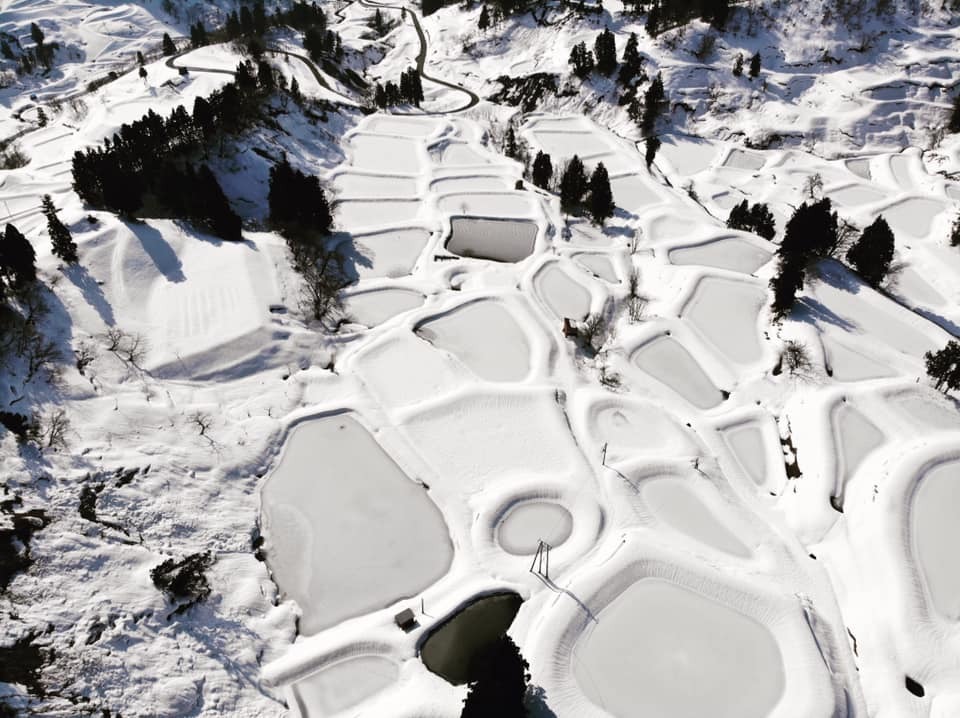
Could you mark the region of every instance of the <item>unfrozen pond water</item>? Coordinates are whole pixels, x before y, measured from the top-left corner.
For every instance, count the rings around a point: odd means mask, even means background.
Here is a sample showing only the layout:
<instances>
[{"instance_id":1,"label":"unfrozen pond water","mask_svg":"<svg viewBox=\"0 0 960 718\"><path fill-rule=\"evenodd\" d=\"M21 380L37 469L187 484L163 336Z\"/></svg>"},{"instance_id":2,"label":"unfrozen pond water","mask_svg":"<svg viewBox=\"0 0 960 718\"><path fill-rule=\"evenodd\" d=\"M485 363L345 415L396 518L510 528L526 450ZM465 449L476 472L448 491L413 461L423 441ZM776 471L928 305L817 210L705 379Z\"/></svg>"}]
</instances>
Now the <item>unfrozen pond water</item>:
<instances>
[{"instance_id":1,"label":"unfrozen pond water","mask_svg":"<svg viewBox=\"0 0 960 718\"><path fill-rule=\"evenodd\" d=\"M340 712L370 697L396 682L400 667L394 662L381 656L369 655L346 659L326 667L293 685L293 691L302 718L320 718Z\"/></svg>"},{"instance_id":2,"label":"unfrozen pond water","mask_svg":"<svg viewBox=\"0 0 960 718\"><path fill-rule=\"evenodd\" d=\"M960 573L957 569L957 548L960 544L960 522L957 518L960 513L960 463L952 462L938 466L921 478L913 500L912 529L915 549L930 597L935 608L943 617L953 621L960 619Z\"/></svg>"},{"instance_id":3,"label":"unfrozen pond water","mask_svg":"<svg viewBox=\"0 0 960 718\"><path fill-rule=\"evenodd\" d=\"M576 321L584 320L590 311L591 296L589 291L558 266L554 264L550 264L537 273L534 279L534 286L537 292L546 305L550 308L558 319L569 318Z\"/></svg>"},{"instance_id":4,"label":"unfrozen pond water","mask_svg":"<svg viewBox=\"0 0 960 718\"><path fill-rule=\"evenodd\" d=\"M516 220L502 220L465 217L454 217L451 221L451 235L446 246L449 251L460 256L477 258L503 262L518 262L533 254L538 227L533 222Z\"/></svg>"},{"instance_id":5,"label":"unfrozen pond water","mask_svg":"<svg viewBox=\"0 0 960 718\"><path fill-rule=\"evenodd\" d=\"M712 240L698 244L674 248L668 252L669 261L676 265L697 265L714 267L747 274L751 274L768 262L772 256L771 252L748 241L737 237L727 237Z\"/></svg>"},{"instance_id":6,"label":"unfrozen pond water","mask_svg":"<svg viewBox=\"0 0 960 718\"><path fill-rule=\"evenodd\" d=\"M541 539L554 548L562 544L572 533L572 516L566 508L556 503L538 500L521 503L509 509L497 527L497 538L500 545L506 552L516 555L533 555L537 550Z\"/></svg>"},{"instance_id":7,"label":"unfrozen pond water","mask_svg":"<svg viewBox=\"0 0 960 718\"><path fill-rule=\"evenodd\" d=\"M423 644L420 655L427 668L454 684L460 685L468 682L473 674L471 668L475 656L495 641L507 631L522 604L522 599L518 594L510 592L484 596L472 602L432 631Z\"/></svg>"},{"instance_id":8,"label":"unfrozen pond water","mask_svg":"<svg viewBox=\"0 0 960 718\"><path fill-rule=\"evenodd\" d=\"M768 298L764 288L745 282L714 277L705 277L699 281L692 297L681 312L712 344L733 361L741 363L749 363L759 360L762 355L757 326L759 312Z\"/></svg>"},{"instance_id":9,"label":"unfrozen pond water","mask_svg":"<svg viewBox=\"0 0 960 718\"><path fill-rule=\"evenodd\" d=\"M478 376L489 381L518 381L526 377L530 369L530 347L522 330L509 311L496 301L478 301L463 305L446 314L419 324L416 328L416 333L432 344L453 354Z\"/></svg>"},{"instance_id":10,"label":"unfrozen pond water","mask_svg":"<svg viewBox=\"0 0 960 718\"><path fill-rule=\"evenodd\" d=\"M422 486L411 481L364 427L349 415L344 414L308 420L291 431L280 461L261 491L268 563L280 589L298 603L303 612L299 628L307 636L352 616L364 614L414 594L438 580L446 571L452 558L452 547L444 520Z\"/></svg>"},{"instance_id":11,"label":"unfrozen pond water","mask_svg":"<svg viewBox=\"0 0 960 718\"><path fill-rule=\"evenodd\" d=\"M403 288L387 288L362 292L350 295L344 299L344 313L347 319L367 327L374 327L397 315L421 306L425 300L424 295L417 291Z\"/></svg>"},{"instance_id":12,"label":"unfrozen pond water","mask_svg":"<svg viewBox=\"0 0 960 718\"><path fill-rule=\"evenodd\" d=\"M709 409L718 405L723 399L723 394L706 375L696 361L684 347L669 336L660 336L639 347L632 356L632 362L641 369L670 388L699 409Z\"/></svg>"},{"instance_id":13,"label":"unfrozen pond water","mask_svg":"<svg viewBox=\"0 0 960 718\"><path fill-rule=\"evenodd\" d=\"M690 486L686 480L677 478L657 478L643 481L640 487L640 493L645 504L654 515L676 530L706 545L738 557L750 557L750 551L717 517ZM698 489L712 494L715 499L719 496L716 488L705 482L699 482Z\"/></svg>"},{"instance_id":14,"label":"unfrozen pond water","mask_svg":"<svg viewBox=\"0 0 960 718\"><path fill-rule=\"evenodd\" d=\"M575 646L574 674L586 697L618 718L652 717L671 718L766 718L784 693L785 677L781 652L772 634L762 624L730 607L678 585L658 578L644 578L634 583L600 611L598 623Z\"/></svg>"}]
</instances>

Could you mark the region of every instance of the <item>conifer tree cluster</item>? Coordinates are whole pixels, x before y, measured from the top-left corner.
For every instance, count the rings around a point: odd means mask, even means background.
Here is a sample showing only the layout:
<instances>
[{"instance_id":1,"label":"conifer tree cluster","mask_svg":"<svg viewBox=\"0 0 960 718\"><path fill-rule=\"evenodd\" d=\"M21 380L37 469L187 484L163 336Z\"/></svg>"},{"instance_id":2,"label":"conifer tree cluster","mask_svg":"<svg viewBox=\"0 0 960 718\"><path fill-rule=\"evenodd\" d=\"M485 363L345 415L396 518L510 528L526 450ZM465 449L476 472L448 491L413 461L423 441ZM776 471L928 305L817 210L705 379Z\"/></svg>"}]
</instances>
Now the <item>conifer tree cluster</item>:
<instances>
[{"instance_id":1,"label":"conifer tree cluster","mask_svg":"<svg viewBox=\"0 0 960 718\"><path fill-rule=\"evenodd\" d=\"M617 62L615 40L614 34L607 28L595 38L594 53L596 64L596 69L601 75L610 76L617 67Z\"/></svg>"},{"instance_id":2,"label":"conifer tree cluster","mask_svg":"<svg viewBox=\"0 0 960 718\"><path fill-rule=\"evenodd\" d=\"M776 233L775 220L767 205L758 202L749 207L748 200L744 200L732 208L726 224L728 228L754 233L768 240L772 240Z\"/></svg>"},{"instance_id":3,"label":"conifer tree cluster","mask_svg":"<svg viewBox=\"0 0 960 718\"><path fill-rule=\"evenodd\" d=\"M182 212L203 227L226 239L239 239L239 220L229 207L211 171L203 166L196 172L187 160L205 149L216 138L241 131L255 116L261 97L272 89L273 73L263 62L256 74L252 63L246 62L239 65L235 81L214 92L207 98L196 97L192 114L180 105L165 119L151 110L142 119L122 126L112 139L105 140L103 146L75 153L72 164L73 188L88 204L131 215L142 207L145 195L149 192L169 211Z\"/></svg>"},{"instance_id":4,"label":"conifer tree cluster","mask_svg":"<svg viewBox=\"0 0 960 718\"><path fill-rule=\"evenodd\" d=\"M636 96L628 108L628 113L631 118L638 123L645 137L654 134L657 119L665 107L666 101L666 96L661 73L658 73L645 92L642 104Z\"/></svg>"},{"instance_id":5,"label":"conifer tree cluster","mask_svg":"<svg viewBox=\"0 0 960 718\"><path fill-rule=\"evenodd\" d=\"M304 298L314 319L320 321L327 319L342 309L341 290L349 284L344 257L337 249L329 247L326 241L333 223L328 201L317 177L305 174L291 167L285 158L271 169L268 200L271 224L286 237L295 270L302 276Z\"/></svg>"},{"instance_id":6,"label":"conifer tree cluster","mask_svg":"<svg viewBox=\"0 0 960 718\"><path fill-rule=\"evenodd\" d=\"M573 47L568 61L572 68L575 75L581 79L584 79L591 74L595 66L595 61L593 52L587 48L586 42L580 42Z\"/></svg>"},{"instance_id":7,"label":"conifer tree cluster","mask_svg":"<svg viewBox=\"0 0 960 718\"><path fill-rule=\"evenodd\" d=\"M944 348L936 352L928 351L924 357L927 374L934 380L937 390L954 391L960 389L960 342L951 339Z\"/></svg>"},{"instance_id":8,"label":"conifer tree cluster","mask_svg":"<svg viewBox=\"0 0 960 718\"><path fill-rule=\"evenodd\" d=\"M511 638L505 635L477 654L471 666L472 677L460 718L525 718L529 715L524 703L530 677L528 664Z\"/></svg>"},{"instance_id":9,"label":"conifer tree cluster","mask_svg":"<svg viewBox=\"0 0 960 718\"><path fill-rule=\"evenodd\" d=\"M685 24L691 20L699 18L718 28L723 28L729 15L730 0L656 0L651 4L643 0L632 0L633 9L636 13L649 4L646 26L646 30L651 37L655 37L665 31Z\"/></svg>"},{"instance_id":10,"label":"conifer tree cluster","mask_svg":"<svg viewBox=\"0 0 960 718\"><path fill-rule=\"evenodd\" d=\"M208 41L206 29L202 22L198 20L195 24L190 26L191 47L196 48L202 47L207 45Z\"/></svg>"},{"instance_id":11,"label":"conifer tree cluster","mask_svg":"<svg viewBox=\"0 0 960 718\"><path fill-rule=\"evenodd\" d=\"M69 264L75 264L78 260L77 247L68 228L62 223L57 214L57 210L50 195L46 194L42 199L42 211L47 221L48 232L53 246L52 248L53 254Z\"/></svg>"},{"instance_id":12,"label":"conifer tree cluster","mask_svg":"<svg viewBox=\"0 0 960 718\"><path fill-rule=\"evenodd\" d=\"M421 78L415 67L411 67L401 73L399 84L388 81L385 86L377 82L374 92L374 101L377 107L384 108L402 104L410 104L419 107L424 98Z\"/></svg>"},{"instance_id":13,"label":"conifer tree cluster","mask_svg":"<svg viewBox=\"0 0 960 718\"><path fill-rule=\"evenodd\" d=\"M539 150L533 162L531 178L534 184L540 188L549 190L552 182L554 172L550 155Z\"/></svg>"},{"instance_id":14,"label":"conifer tree cluster","mask_svg":"<svg viewBox=\"0 0 960 718\"><path fill-rule=\"evenodd\" d=\"M614 213L615 207L608 173L603 163L598 163L588 179L583 162L576 155L566 164L562 173L559 185L561 208L568 213L580 210L585 207L595 222L601 225Z\"/></svg>"},{"instance_id":15,"label":"conifer tree cluster","mask_svg":"<svg viewBox=\"0 0 960 718\"><path fill-rule=\"evenodd\" d=\"M36 280L36 254L31 244L21 232L12 224L7 224L4 232L0 237L0 277L3 281L0 285L0 298L5 298L9 292L17 292L27 287Z\"/></svg>"},{"instance_id":16,"label":"conifer tree cluster","mask_svg":"<svg viewBox=\"0 0 960 718\"><path fill-rule=\"evenodd\" d=\"M860 236L850 248L846 256L848 262L867 283L874 287L878 287L888 274L894 257L895 247L895 240L894 235L889 225L881 214L871 225L865 228Z\"/></svg>"},{"instance_id":17,"label":"conifer tree cluster","mask_svg":"<svg viewBox=\"0 0 960 718\"><path fill-rule=\"evenodd\" d=\"M777 321L788 314L795 304L797 292L802 288L808 267L820 259L831 256L837 251L839 244L839 223L837 213L832 210L832 203L827 197L811 204L804 203L799 206L787 223L783 239L777 253L779 260L777 274L771 279L770 286L774 295L772 309Z\"/></svg>"}]
</instances>

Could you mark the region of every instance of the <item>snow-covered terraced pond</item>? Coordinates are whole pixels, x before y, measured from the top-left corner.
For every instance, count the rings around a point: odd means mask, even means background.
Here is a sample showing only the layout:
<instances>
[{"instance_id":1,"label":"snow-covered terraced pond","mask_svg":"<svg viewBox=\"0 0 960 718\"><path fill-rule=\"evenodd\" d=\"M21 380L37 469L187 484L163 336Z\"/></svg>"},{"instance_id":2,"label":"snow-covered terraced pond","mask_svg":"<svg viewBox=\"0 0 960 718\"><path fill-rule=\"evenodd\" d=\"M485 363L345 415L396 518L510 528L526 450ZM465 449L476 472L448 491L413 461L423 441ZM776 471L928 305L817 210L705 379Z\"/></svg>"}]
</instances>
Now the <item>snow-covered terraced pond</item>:
<instances>
[{"instance_id":1,"label":"snow-covered terraced pond","mask_svg":"<svg viewBox=\"0 0 960 718\"><path fill-rule=\"evenodd\" d=\"M932 605L941 616L952 621L960 620L960 573L957 569L957 548L960 544L960 522L957 518L960 513L960 462L951 462L939 465L921 477L913 499L911 528L916 553Z\"/></svg>"},{"instance_id":2,"label":"snow-covered terraced pond","mask_svg":"<svg viewBox=\"0 0 960 718\"><path fill-rule=\"evenodd\" d=\"M338 247L347 258L349 267L356 276L361 279L377 277L400 277L410 273L430 237L429 232L421 229L400 229L360 235L343 241Z\"/></svg>"},{"instance_id":3,"label":"snow-covered terraced pond","mask_svg":"<svg viewBox=\"0 0 960 718\"><path fill-rule=\"evenodd\" d=\"M417 192L417 183L414 178L406 177L397 177L386 175L365 174L352 172L344 172L337 175L332 181L333 188L342 195L358 197L387 197L402 198L415 196Z\"/></svg>"},{"instance_id":4,"label":"snow-covered terraced pond","mask_svg":"<svg viewBox=\"0 0 960 718\"><path fill-rule=\"evenodd\" d=\"M640 486L640 494L648 510L673 529L701 543L734 556L745 558L750 556L750 550L700 497L697 492L705 492L711 497L714 507L722 501L716 489L707 482L696 482L696 492L686 479L668 477L643 480Z\"/></svg>"},{"instance_id":5,"label":"snow-covered terraced pond","mask_svg":"<svg viewBox=\"0 0 960 718\"><path fill-rule=\"evenodd\" d=\"M745 282L715 277L704 277L698 283L691 298L682 310L682 316L689 321L716 347L725 355L735 362L748 363L759 360L762 356L757 324L760 310L767 301L767 293L763 287Z\"/></svg>"},{"instance_id":6,"label":"snow-covered terraced pond","mask_svg":"<svg viewBox=\"0 0 960 718\"><path fill-rule=\"evenodd\" d=\"M670 262L677 265L697 265L713 267L747 274L751 274L771 260L772 254L769 250L762 248L751 242L737 237L724 237L703 242L698 244L676 247L667 252Z\"/></svg>"},{"instance_id":7,"label":"snow-covered terraced pond","mask_svg":"<svg viewBox=\"0 0 960 718\"><path fill-rule=\"evenodd\" d=\"M882 200L886 195L884 192L872 187L861 185L852 185L838 189L829 191L829 197L834 201L841 205L848 206L854 206L873 203Z\"/></svg>"},{"instance_id":8,"label":"snow-covered terraced pond","mask_svg":"<svg viewBox=\"0 0 960 718\"><path fill-rule=\"evenodd\" d=\"M839 451L838 494L843 495L845 485L853 476L862 462L873 450L882 445L885 434L861 413L846 403L841 403L834 412L834 428Z\"/></svg>"},{"instance_id":9,"label":"snow-covered terraced pond","mask_svg":"<svg viewBox=\"0 0 960 718\"><path fill-rule=\"evenodd\" d=\"M635 365L654 378L674 391L695 406L702 409L710 409L720 404L723 400L723 394L707 376L694 358L684 347L671 337L662 335L640 346L630 359Z\"/></svg>"},{"instance_id":10,"label":"snow-covered terraced pond","mask_svg":"<svg viewBox=\"0 0 960 718\"><path fill-rule=\"evenodd\" d=\"M430 186L431 190L441 195L446 194L472 192L502 192L510 189L503 177L488 175L467 175L438 178L432 181Z\"/></svg>"},{"instance_id":11,"label":"snow-covered terraced pond","mask_svg":"<svg viewBox=\"0 0 960 718\"><path fill-rule=\"evenodd\" d=\"M645 180L638 175L625 175L610 178L610 182L615 203L619 207L633 213L637 213L644 208L659 202L660 198Z\"/></svg>"},{"instance_id":12,"label":"snow-covered terraced pond","mask_svg":"<svg viewBox=\"0 0 960 718\"><path fill-rule=\"evenodd\" d=\"M766 718L784 693L785 679L782 656L774 637L765 626L731 607L676 584L657 578L644 578L636 581L600 611L597 622L577 643L572 669L581 689L590 700L617 718L652 716L668 718Z\"/></svg>"},{"instance_id":13,"label":"snow-covered terraced pond","mask_svg":"<svg viewBox=\"0 0 960 718\"><path fill-rule=\"evenodd\" d=\"M532 196L528 193L520 192L509 193L502 192L498 193L456 193L439 197L438 205L441 211L453 214L469 215L476 214L501 218L512 217L527 217L533 212Z\"/></svg>"},{"instance_id":14,"label":"snow-covered terraced pond","mask_svg":"<svg viewBox=\"0 0 960 718\"><path fill-rule=\"evenodd\" d=\"M443 576L452 560L452 547L443 517L419 484L412 482L369 432L350 415L342 414L307 420L289 433L280 461L264 485L261 493L268 562L280 589L299 604L303 613L300 623L301 632L308 635L352 616L364 614L416 593Z\"/></svg>"},{"instance_id":15,"label":"snow-covered terraced pond","mask_svg":"<svg viewBox=\"0 0 960 718\"><path fill-rule=\"evenodd\" d=\"M397 681L400 667L393 661L377 655L369 655L350 658L332 664L294 684L292 689L302 718L322 718L347 709L376 694Z\"/></svg>"},{"instance_id":16,"label":"snow-covered terraced pond","mask_svg":"<svg viewBox=\"0 0 960 718\"><path fill-rule=\"evenodd\" d=\"M538 294L557 319L569 318L578 321L586 318L590 310L591 297L589 291L555 263L551 263L539 271L534 279L534 286Z\"/></svg>"},{"instance_id":17,"label":"snow-covered terraced pond","mask_svg":"<svg viewBox=\"0 0 960 718\"><path fill-rule=\"evenodd\" d=\"M561 158L570 158L575 154L583 158L584 155L591 155L609 152L611 148L603 138L591 132L575 131L535 129L531 131L538 145L543 148L544 152L551 155L555 162Z\"/></svg>"},{"instance_id":18,"label":"snow-covered terraced pond","mask_svg":"<svg viewBox=\"0 0 960 718\"><path fill-rule=\"evenodd\" d=\"M516 555L531 555L536 552L541 540L553 547L558 547L570 536L573 526L573 519L569 511L558 503L536 500L519 503L508 510L497 527L497 541L506 552Z\"/></svg>"},{"instance_id":19,"label":"snow-covered terraced pond","mask_svg":"<svg viewBox=\"0 0 960 718\"><path fill-rule=\"evenodd\" d=\"M354 168L370 172L415 174L423 169L421 150L419 144L413 139L367 134L355 134L350 138L348 147L351 154L351 164Z\"/></svg>"},{"instance_id":20,"label":"snow-covered terraced pond","mask_svg":"<svg viewBox=\"0 0 960 718\"><path fill-rule=\"evenodd\" d=\"M451 234L446 246L449 251L460 256L487 259L500 262L519 262L533 253L538 229L536 224L530 221L489 219L469 217L453 217L451 221Z\"/></svg>"},{"instance_id":21,"label":"snow-covered terraced pond","mask_svg":"<svg viewBox=\"0 0 960 718\"><path fill-rule=\"evenodd\" d=\"M347 230L357 228L395 224L408 224L417 218L421 203L417 200L346 200L335 203L334 214L338 227Z\"/></svg>"},{"instance_id":22,"label":"snow-covered terraced pond","mask_svg":"<svg viewBox=\"0 0 960 718\"><path fill-rule=\"evenodd\" d=\"M355 293L348 296L344 299L344 315L350 321L358 323L368 327L374 327L400 314L418 307L422 305L425 299L424 295L417 291L403 288L385 288Z\"/></svg>"},{"instance_id":23,"label":"snow-covered terraced pond","mask_svg":"<svg viewBox=\"0 0 960 718\"><path fill-rule=\"evenodd\" d=\"M828 365L834 379L847 382L860 381L892 376L894 372L887 366L859 351L839 342L827 334L822 339Z\"/></svg>"},{"instance_id":24,"label":"snow-covered terraced pond","mask_svg":"<svg viewBox=\"0 0 960 718\"><path fill-rule=\"evenodd\" d=\"M439 317L420 323L416 328L417 334L437 347L450 352L478 376L489 381L520 381L530 372L530 348L524 333L509 311L498 302L481 300L463 305Z\"/></svg>"},{"instance_id":25,"label":"snow-covered terraced pond","mask_svg":"<svg viewBox=\"0 0 960 718\"><path fill-rule=\"evenodd\" d=\"M883 214L894 230L905 233L918 238L924 238L930 231L933 219L946 208L943 203L937 200L926 198L908 198L895 203L883 210Z\"/></svg>"},{"instance_id":26,"label":"snow-covered terraced pond","mask_svg":"<svg viewBox=\"0 0 960 718\"><path fill-rule=\"evenodd\" d=\"M725 167L748 170L759 170L767 163L763 155L757 152L749 151L738 149L732 149L722 165Z\"/></svg>"}]
</instances>

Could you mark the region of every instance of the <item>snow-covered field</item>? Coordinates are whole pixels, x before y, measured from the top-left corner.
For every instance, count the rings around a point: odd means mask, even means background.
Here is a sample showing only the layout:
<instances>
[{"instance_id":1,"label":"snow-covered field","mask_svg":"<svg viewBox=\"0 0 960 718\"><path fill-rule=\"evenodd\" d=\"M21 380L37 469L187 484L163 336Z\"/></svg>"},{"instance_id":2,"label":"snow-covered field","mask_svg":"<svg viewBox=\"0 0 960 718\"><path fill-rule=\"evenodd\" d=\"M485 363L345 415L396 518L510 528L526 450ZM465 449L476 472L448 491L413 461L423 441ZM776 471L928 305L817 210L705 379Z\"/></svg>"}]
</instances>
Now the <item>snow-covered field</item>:
<instances>
[{"instance_id":1,"label":"snow-covered field","mask_svg":"<svg viewBox=\"0 0 960 718\"><path fill-rule=\"evenodd\" d=\"M36 246L41 273L57 300L50 321L66 351L89 341L102 347L82 377L71 365L40 402L65 409L72 424L65 451L39 453L0 436L3 489L53 517L30 543L36 563L1 594L0 648L32 632L56 652L41 714L68 715L79 695L93 708L135 716L238 715L441 717L457 715L465 691L428 670L417 654L432 630L478 596L513 591L524 600L510 631L531 667L531 716L717 716L771 718L952 718L960 714L960 582L955 555L960 497L960 412L924 376L923 353L944 346L960 326L960 254L946 242L960 186L936 171L957 169L956 140L932 152L913 145L939 99L920 98L897 72L929 79L960 59L955 29L918 27L909 58L892 63L899 40L870 67L848 64L820 74L796 70L803 48L788 45L765 79L775 97L729 115L728 135L709 112L667 135L650 171L618 111L565 102L520 118L519 135L534 149L607 166L618 211L603 229L562 214L557 197L522 181L523 167L498 152L491 123L513 112L486 102L456 114L465 93L436 83L427 88L427 114L332 112L328 124L302 122L266 135L266 145L323 179L333 201L336 244L348 259L345 315L334 333L303 319L283 239L253 226L264 216L266 166L245 137L238 151L213 160L226 189L249 224L241 243L221 242L173 220L127 221L85 208L70 188L69 157L152 109L163 114L225 83L228 75L149 64L147 81L128 74L85 98L87 114L63 113L19 140L30 164L0 174L0 206ZM844 218L862 227L883 213L897 234L898 280L875 292L839 263L823 262L788 321L771 325L767 287L783 226L815 173ZM565 70L570 44L597 31L572 21L550 28L511 23L501 43L476 36L474 14L451 6L422 21L431 43L425 71L478 92L510 68ZM210 599L176 617L148 575L162 560L208 550L213 553ZM80 247L80 268L61 269L51 254L38 202L50 192ZM729 209L742 199L770 204L780 232L772 242L724 226ZM419 45L409 19L400 22L371 76L392 79L413 62ZM663 68L668 90L696 94L693 65L645 38L643 50ZM595 357L564 336L563 321L606 316L606 340ZM779 133L790 112L792 128L812 140L780 149L746 149L734 129ZM112 327L143 338L143 357L134 367L101 346ZM358 47L372 6L351 3L333 26ZM813 366L798 376L775 369L787 339L805 344ZM176 60L214 70L236 66L234 50L215 46ZM82 487L99 485L96 524L77 514ZM529 571L541 539L551 544L549 580ZM625 311L632 273L645 300L639 319ZM469 63L462 42L467 36L491 52ZM417 619L412 631L399 630L393 616L409 607ZM335 94L303 75L304 93L329 99ZM25 700L26 687L0 685L0 699ZM616 1L606 8L617 31L629 27ZM22 3L0 1L0 9L31 20ZM906 112L917 112L911 131L894 132ZM134 23L136 11L120 2L115 17ZM906 678L924 686L923 698L906 690ZM0 127L23 130L11 111ZM899 121L881 108L900 102ZM1 409L16 397L4 386Z\"/></svg>"}]
</instances>

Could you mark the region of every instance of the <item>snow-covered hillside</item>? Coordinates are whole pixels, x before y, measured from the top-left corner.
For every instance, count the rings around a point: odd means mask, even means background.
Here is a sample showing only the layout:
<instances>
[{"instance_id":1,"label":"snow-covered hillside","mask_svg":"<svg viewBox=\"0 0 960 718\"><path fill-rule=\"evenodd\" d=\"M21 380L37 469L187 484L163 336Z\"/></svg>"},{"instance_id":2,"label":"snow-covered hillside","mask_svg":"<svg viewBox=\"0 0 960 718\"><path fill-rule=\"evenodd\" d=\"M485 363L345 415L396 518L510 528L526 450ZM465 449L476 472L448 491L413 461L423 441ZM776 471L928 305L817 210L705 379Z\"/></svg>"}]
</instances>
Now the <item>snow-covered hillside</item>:
<instances>
[{"instance_id":1,"label":"snow-covered hillside","mask_svg":"<svg viewBox=\"0 0 960 718\"><path fill-rule=\"evenodd\" d=\"M0 412L33 412L63 436L24 443L0 428L0 715L457 717L466 692L428 668L420 652L443 623L479 598L515 593L523 601L509 632L530 664L530 716L662 716L951 718L960 715L960 575L951 549L960 538L960 410L925 376L924 355L960 335L960 251L947 242L960 200L960 139L943 134L960 62L960 31L950 10L891 4L887 14L828 2L737 4L724 34L697 22L652 40L616 0L588 20L555 6L478 31L479 7L448 6L432 14L359 0L326 9L352 69L371 83L395 81L411 66L422 72L423 106L365 113L371 101L337 68L307 60L300 32L273 28L267 57L309 101L270 99L264 121L209 150L207 159L244 225L242 242L223 242L176 218L129 219L86 206L72 188L71 159L152 110L163 116L225 86L243 56L240 47L220 43L148 61L142 78L129 57L155 51L164 32L181 38L198 19L215 26L237 3L0 2L0 30L29 42L32 21L60 46L55 71L21 77L0 91L0 140L14 137L25 166L0 171L0 209L33 245L48 312L41 328L62 360L57 377L27 382L17 361L2 371ZM810 197L829 197L840 218L862 229L882 214L896 235L895 272L875 289L836 259L819 262L784 322L772 321L769 290L786 221ZM329 244L343 252L350 281L339 322L310 321L284 238L268 229L268 171L282 159L323 181L336 218ZM662 144L651 166L612 79L570 75L570 50L608 26L619 52L636 31L649 78L661 70L671 109L658 127ZM558 195L535 187L502 148L508 125L527 150L607 168L617 211L602 227L562 212ZM555 73L561 85L531 112L486 100L501 88L497 77ZM186 609L159 589L158 569L189 558L203 566L210 594ZM767 203L778 226L772 241L724 225L740 201ZM78 265L54 257L40 200L49 193L79 247ZM761 52L760 77L733 76L734 57ZM87 82L120 65L133 70L90 92ZM389 22L383 38L369 32L376 8ZM416 625L400 630L394 615L412 609ZM542 540L550 544L548 569L537 562Z\"/></svg>"}]
</instances>

